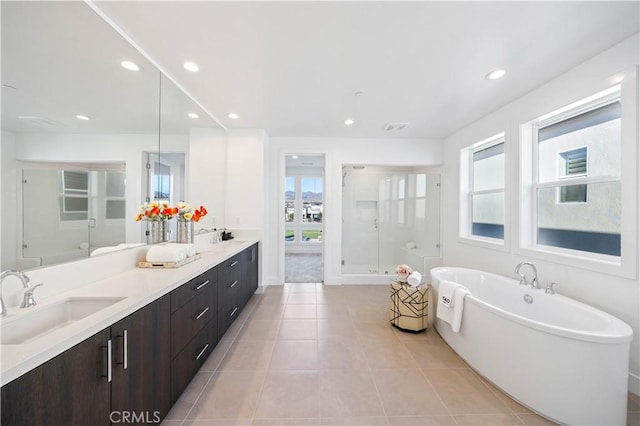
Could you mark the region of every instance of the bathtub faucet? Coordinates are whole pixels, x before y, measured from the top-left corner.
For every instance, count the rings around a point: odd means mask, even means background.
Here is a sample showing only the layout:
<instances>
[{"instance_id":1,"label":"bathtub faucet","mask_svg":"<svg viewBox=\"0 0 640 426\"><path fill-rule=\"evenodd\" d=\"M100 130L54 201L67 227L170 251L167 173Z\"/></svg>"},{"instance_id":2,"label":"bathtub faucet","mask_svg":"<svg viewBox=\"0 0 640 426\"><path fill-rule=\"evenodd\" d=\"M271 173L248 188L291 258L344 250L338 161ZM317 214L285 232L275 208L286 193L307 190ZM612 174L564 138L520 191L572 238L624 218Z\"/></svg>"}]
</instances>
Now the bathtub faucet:
<instances>
[{"instance_id":1,"label":"bathtub faucet","mask_svg":"<svg viewBox=\"0 0 640 426\"><path fill-rule=\"evenodd\" d=\"M520 284L527 285L528 283L524 274L519 271L524 265L530 266L533 272L533 278L530 284L532 289L540 289L538 281L537 270L535 266L530 262L525 261L518 264L515 269L515 273L520 275Z\"/></svg>"}]
</instances>

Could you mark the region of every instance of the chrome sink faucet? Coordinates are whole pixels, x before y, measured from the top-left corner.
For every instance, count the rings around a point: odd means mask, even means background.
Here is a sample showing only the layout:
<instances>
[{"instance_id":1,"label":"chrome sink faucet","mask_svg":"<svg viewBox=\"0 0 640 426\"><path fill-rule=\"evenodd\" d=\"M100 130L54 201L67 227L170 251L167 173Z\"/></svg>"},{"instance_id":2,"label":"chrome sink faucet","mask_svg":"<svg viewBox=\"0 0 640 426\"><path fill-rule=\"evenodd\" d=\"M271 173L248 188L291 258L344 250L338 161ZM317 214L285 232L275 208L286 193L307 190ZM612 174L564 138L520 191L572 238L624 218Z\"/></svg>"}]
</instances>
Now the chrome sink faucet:
<instances>
[{"instance_id":1,"label":"chrome sink faucet","mask_svg":"<svg viewBox=\"0 0 640 426\"><path fill-rule=\"evenodd\" d=\"M520 275L520 284L525 285L529 284L524 274L519 271L524 265L528 266L532 269L533 273L533 278L530 284L532 289L540 289L539 285L536 266L530 262L526 261L518 264L515 269L515 273Z\"/></svg>"},{"instance_id":2,"label":"chrome sink faucet","mask_svg":"<svg viewBox=\"0 0 640 426\"><path fill-rule=\"evenodd\" d=\"M31 287L30 280L23 271L6 270L0 274L0 316L7 316L7 310L4 301L2 297L2 284L7 276L13 276L18 277L21 281L24 289L25 289L23 301L20 307L23 308L27 308L36 305L36 303L33 297L33 293L34 289L44 284L39 284L35 286Z\"/></svg>"}]
</instances>

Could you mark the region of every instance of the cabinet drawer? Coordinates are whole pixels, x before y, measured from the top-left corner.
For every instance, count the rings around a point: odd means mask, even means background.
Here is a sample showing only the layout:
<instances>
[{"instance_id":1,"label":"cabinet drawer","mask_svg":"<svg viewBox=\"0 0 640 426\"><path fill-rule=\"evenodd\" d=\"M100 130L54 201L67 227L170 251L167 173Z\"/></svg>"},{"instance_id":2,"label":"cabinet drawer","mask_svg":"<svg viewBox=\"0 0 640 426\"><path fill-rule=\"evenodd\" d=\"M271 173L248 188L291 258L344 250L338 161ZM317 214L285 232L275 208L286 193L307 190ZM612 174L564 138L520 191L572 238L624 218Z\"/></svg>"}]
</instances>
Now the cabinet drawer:
<instances>
[{"instance_id":1,"label":"cabinet drawer","mask_svg":"<svg viewBox=\"0 0 640 426\"><path fill-rule=\"evenodd\" d=\"M218 315L218 339L222 338L227 330L230 326L240 314L241 308L236 304L230 304L219 309Z\"/></svg>"},{"instance_id":2,"label":"cabinet drawer","mask_svg":"<svg viewBox=\"0 0 640 426\"><path fill-rule=\"evenodd\" d=\"M218 280L218 269L216 267L189 281L171 293L171 311L174 312L183 306L187 302L199 294L202 294L208 287L214 287Z\"/></svg>"},{"instance_id":3,"label":"cabinet drawer","mask_svg":"<svg viewBox=\"0 0 640 426\"><path fill-rule=\"evenodd\" d=\"M216 331L216 320L214 319L207 324L186 346L173 360L171 369L172 379L172 400L175 402L182 393L197 372L204 363L215 347L218 341Z\"/></svg>"},{"instance_id":4,"label":"cabinet drawer","mask_svg":"<svg viewBox=\"0 0 640 426\"><path fill-rule=\"evenodd\" d=\"M191 299L183 306L171 315L171 350L172 358L176 356L185 346L210 320L215 318L218 311L218 303L217 284L209 284L206 289L198 296Z\"/></svg>"},{"instance_id":5,"label":"cabinet drawer","mask_svg":"<svg viewBox=\"0 0 640 426\"><path fill-rule=\"evenodd\" d=\"M222 281L219 285L219 296L220 304L223 305L235 304L239 290L241 286L241 277L239 273L238 276L228 280Z\"/></svg>"},{"instance_id":6,"label":"cabinet drawer","mask_svg":"<svg viewBox=\"0 0 640 426\"><path fill-rule=\"evenodd\" d=\"M219 265L221 278L225 282L232 282L240 277L242 269L242 258L241 254L238 254Z\"/></svg>"}]
</instances>

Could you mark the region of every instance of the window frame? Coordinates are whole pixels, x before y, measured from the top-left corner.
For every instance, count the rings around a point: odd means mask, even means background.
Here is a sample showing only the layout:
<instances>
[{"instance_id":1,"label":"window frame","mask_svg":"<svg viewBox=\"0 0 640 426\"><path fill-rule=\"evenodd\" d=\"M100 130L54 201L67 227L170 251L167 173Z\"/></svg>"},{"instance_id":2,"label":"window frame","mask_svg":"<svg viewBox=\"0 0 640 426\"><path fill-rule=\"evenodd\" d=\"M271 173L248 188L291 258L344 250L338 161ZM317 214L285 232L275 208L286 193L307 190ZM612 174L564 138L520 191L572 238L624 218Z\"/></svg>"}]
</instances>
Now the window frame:
<instances>
[{"instance_id":1,"label":"window frame","mask_svg":"<svg viewBox=\"0 0 640 426\"><path fill-rule=\"evenodd\" d=\"M510 246L509 207L510 203L509 196L509 186L506 180L509 172L508 155L507 133L503 131L473 144L460 149L460 213L458 242L505 251L509 251ZM473 234L473 195L492 194L504 193L504 211L503 238L495 238ZM474 191L474 178L473 174L474 166L473 154L503 143L504 151L504 181L501 189Z\"/></svg>"},{"instance_id":2,"label":"window frame","mask_svg":"<svg viewBox=\"0 0 640 426\"><path fill-rule=\"evenodd\" d=\"M637 275L637 260L638 246L635 240L637 236L637 194L635 188L637 184L637 118L637 89L636 74L635 70L621 82L591 91L581 99L520 125L520 201L518 206L519 226L518 244L515 253L566 265L634 279ZM576 184L594 184L620 181L621 193L621 256L616 256L551 246L538 245L536 240L538 203L537 192L542 188L569 186ZM597 176L568 177L549 182L539 183L537 129L581 114L616 101L621 103L621 116L626 118L621 121L621 159L619 176Z\"/></svg>"}]
</instances>

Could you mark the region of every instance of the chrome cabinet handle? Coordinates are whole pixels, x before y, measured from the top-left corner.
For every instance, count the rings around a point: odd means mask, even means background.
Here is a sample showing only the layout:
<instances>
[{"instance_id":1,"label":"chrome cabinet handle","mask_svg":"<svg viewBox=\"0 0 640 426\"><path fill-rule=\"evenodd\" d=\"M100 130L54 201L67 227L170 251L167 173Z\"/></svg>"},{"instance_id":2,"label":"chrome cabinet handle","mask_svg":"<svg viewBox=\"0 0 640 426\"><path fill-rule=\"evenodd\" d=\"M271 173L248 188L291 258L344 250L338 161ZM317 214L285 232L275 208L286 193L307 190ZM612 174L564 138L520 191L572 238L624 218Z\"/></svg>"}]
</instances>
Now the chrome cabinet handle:
<instances>
[{"instance_id":1,"label":"chrome cabinet handle","mask_svg":"<svg viewBox=\"0 0 640 426\"><path fill-rule=\"evenodd\" d=\"M110 382L112 381L112 341L110 338L107 343L107 381Z\"/></svg>"},{"instance_id":2,"label":"chrome cabinet handle","mask_svg":"<svg viewBox=\"0 0 640 426\"><path fill-rule=\"evenodd\" d=\"M128 367L128 330L124 329L122 335L117 337L124 339L123 340L123 361L118 363L116 364L123 365L123 369L127 369Z\"/></svg>"},{"instance_id":3,"label":"chrome cabinet handle","mask_svg":"<svg viewBox=\"0 0 640 426\"><path fill-rule=\"evenodd\" d=\"M123 345L123 368L126 369L128 368L128 330L125 329L123 333L124 344Z\"/></svg>"},{"instance_id":4,"label":"chrome cabinet handle","mask_svg":"<svg viewBox=\"0 0 640 426\"><path fill-rule=\"evenodd\" d=\"M229 266L229 267L233 267L237 265L238 263L237 259L236 261L232 262Z\"/></svg>"},{"instance_id":5,"label":"chrome cabinet handle","mask_svg":"<svg viewBox=\"0 0 640 426\"><path fill-rule=\"evenodd\" d=\"M205 286L211 281L207 280L206 281L202 283L195 288L195 290L199 290Z\"/></svg>"},{"instance_id":6,"label":"chrome cabinet handle","mask_svg":"<svg viewBox=\"0 0 640 426\"><path fill-rule=\"evenodd\" d=\"M238 309L238 307L235 307L229 316L229 317L233 317L237 311Z\"/></svg>"},{"instance_id":7,"label":"chrome cabinet handle","mask_svg":"<svg viewBox=\"0 0 640 426\"><path fill-rule=\"evenodd\" d=\"M196 320L199 320L209 309L209 307L206 307L200 314L195 317Z\"/></svg>"},{"instance_id":8,"label":"chrome cabinet handle","mask_svg":"<svg viewBox=\"0 0 640 426\"><path fill-rule=\"evenodd\" d=\"M205 352L208 349L209 345L210 344L206 344L205 346L195 358L197 360L201 359L200 358Z\"/></svg>"},{"instance_id":9,"label":"chrome cabinet handle","mask_svg":"<svg viewBox=\"0 0 640 426\"><path fill-rule=\"evenodd\" d=\"M235 280L229 287L229 288L233 288L238 282L238 280Z\"/></svg>"}]
</instances>

